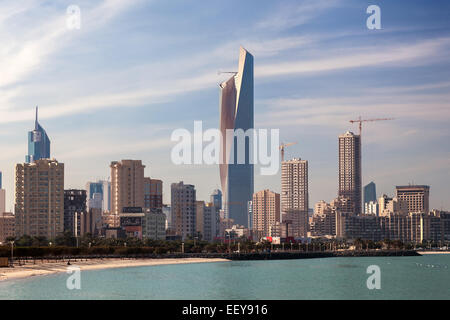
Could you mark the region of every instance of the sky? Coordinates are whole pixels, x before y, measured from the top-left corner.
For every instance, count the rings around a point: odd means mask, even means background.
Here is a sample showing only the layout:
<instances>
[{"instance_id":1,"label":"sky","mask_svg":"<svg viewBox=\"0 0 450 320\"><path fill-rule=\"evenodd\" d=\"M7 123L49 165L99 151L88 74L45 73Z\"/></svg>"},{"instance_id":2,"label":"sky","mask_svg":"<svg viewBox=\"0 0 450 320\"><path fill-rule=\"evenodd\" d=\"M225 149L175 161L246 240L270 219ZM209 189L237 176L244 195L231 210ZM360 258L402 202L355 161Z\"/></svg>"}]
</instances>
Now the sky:
<instances>
[{"instance_id":1,"label":"sky","mask_svg":"<svg viewBox=\"0 0 450 320\"><path fill-rule=\"evenodd\" d=\"M396 118L391 120L364 124L362 133L363 183L376 182L378 197L383 193L394 196L395 186L412 183L431 185L431 207L450 210L450 1L312 0L301 1L231 0L162 1L124 0L44 1L40 0L0 1L0 169L7 194L7 210L14 210L14 165L25 161L27 150L27 132L34 128L34 106L39 105L40 122L50 136L52 157L65 164L65 188L84 188L87 181L109 177L111 160L140 159L146 166L145 175L164 180L164 203L170 203L170 184L179 181L196 185L198 200L208 200L212 191L220 186L218 165L174 165L169 155L175 143L169 139L174 129L183 128L193 131L194 120L202 120L204 129L219 127L219 86L230 74L218 74L219 70L233 71L237 69L239 47L244 46L255 58L255 128L279 128L281 141L299 143L286 149L286 158L300 157L309 161L309 185L310 207L319 200L332 201L338 194L338 134L359 129L348 120L359 118ZM255 169L255 192L266 188L280 193L280 175L262 176ZM369 30L366 25L368 5L379 5L381 12L381 29ZM81 29L67 29L67 7L72 4L80 7Z\"/></svg>"}]
</instances>

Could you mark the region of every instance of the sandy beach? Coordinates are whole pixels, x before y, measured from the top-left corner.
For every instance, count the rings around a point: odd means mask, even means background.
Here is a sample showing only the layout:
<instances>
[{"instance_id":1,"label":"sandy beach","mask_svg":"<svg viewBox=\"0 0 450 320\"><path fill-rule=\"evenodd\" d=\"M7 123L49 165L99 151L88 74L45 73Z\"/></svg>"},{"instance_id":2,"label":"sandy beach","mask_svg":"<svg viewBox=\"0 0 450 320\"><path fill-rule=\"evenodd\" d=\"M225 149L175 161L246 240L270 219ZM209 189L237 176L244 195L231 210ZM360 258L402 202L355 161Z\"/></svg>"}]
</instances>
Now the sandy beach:
<instances>
[{"instance_id":1,"label":"sandy beach","mask_svg":"<svg viewBox=\"0 0 450 320\"><path fill-rule=\"evenodd\" d=\"M149 266L176 264L201 263L224 262L230 260L215 258L180 258L171 259L104 259L72 260L70 262L72 267L76 266L80 268L81 271L88 270L94 270L114 268ZM21 266L17 265L13 268L0 268L0 281L46 275L62 272L66 272L69 265L67 265L67 261L63 262L52 262L38 263L34 264L31 262Z\"/></svg>"},{"instance_id":2,"label":"sandy beach","mask_svg":"<svg viewBox=\"0 0 450 320\"><path fill-rule=\"evenodd\" d=\"M420 254L421 255L426 255L443 254L450 254L450 251L418 251L416 252Z\"/></svg>"}]
</instances>

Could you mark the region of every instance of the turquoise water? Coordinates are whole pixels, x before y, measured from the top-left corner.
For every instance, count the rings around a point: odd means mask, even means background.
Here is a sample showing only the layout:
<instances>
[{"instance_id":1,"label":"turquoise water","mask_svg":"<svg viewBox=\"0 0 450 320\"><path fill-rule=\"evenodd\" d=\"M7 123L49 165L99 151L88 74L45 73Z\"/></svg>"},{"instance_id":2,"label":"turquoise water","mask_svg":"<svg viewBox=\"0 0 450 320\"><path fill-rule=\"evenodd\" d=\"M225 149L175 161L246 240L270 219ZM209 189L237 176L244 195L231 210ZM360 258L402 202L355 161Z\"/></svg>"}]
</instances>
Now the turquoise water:
<instances>
[{"instance_id":1,"label":"turquoise water","mask_svg":"<svg viewBox=\"0 0 450 320\"><path fill-rule=\"evenodd\" d=\"M450 255L428 255L419 257L386 257L332 258L301 260L243 261L125 268L87 271L81 272L81 290L68 290L66 286L67 274L58 274L4 282L0 283L0 299L414 299L450 299ZM381 272L381 290L368 290L366 284L367 279L370 275L365 272L369 265L379 265Z\"/></svg>"}]
</instances>

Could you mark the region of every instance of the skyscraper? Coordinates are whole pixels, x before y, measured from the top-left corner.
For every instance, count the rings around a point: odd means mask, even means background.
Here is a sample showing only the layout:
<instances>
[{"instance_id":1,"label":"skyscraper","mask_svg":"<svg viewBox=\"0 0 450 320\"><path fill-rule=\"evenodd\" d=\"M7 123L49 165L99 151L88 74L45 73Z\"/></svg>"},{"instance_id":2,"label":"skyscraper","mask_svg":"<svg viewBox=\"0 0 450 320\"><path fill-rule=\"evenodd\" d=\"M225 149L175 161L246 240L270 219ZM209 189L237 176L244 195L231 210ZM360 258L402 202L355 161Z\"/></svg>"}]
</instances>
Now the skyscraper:
<instances>
[{"instance_id":1,"label":"skyscraper","mask_svg":"<svg viewBox=\"0 0 450 320\"><path fill-rule=\"evenodd\" d=\"M99 180L95 182L87 182L86 186L87 196L88 201L87 202L88 209L90 208L94 208L101 209L103 213L107 211L110 212L111 210L111 182L104 180Z\"/></svg>"},{"instance_id":2,"label":"skyscraper","mask_svg":"<svg viewBox=\"0 0 450 320\"><path fill-rule=\"evenodd\" d=\"M124 207L137 207L144 208L144 170L145 166L143 165L141 160L124 160L120 161L113 161L110 166L111 170L111 213L117 215L122 212Z\"/></svg>"},{"instance_id":3,"label":"skyscraper","mask_svg":"<svg viewBox=\"0 0 450 320\"><path fill-rule=\"evenodd\" d=\"M222 140L221 151L221 163L219 166L222 190L224 194L224 205L227 218L234 219L235 223L246 226L248 225L247 212L247 204L252 198L254 187L254 167L250 160L250 153L253 149L253 143L251 135L247 136L242 135L243 143L245 154L238 155L238 146L240 143L236 134L243 131L244 133L249 129L253 129L254 125L254 102L253 69L253 57L248 51L241 47L240 50L238 72L229 79L220 85L220 128L223 138L225 139L227 130L232 130L235 134L232 143L226 143ZM237 163L240 157L244 158L243 163Z\"/></svg>"},{"instance_id":4,"label":"skyscraper","mask_svg":"<svg viewBox=\"0 0 450 320\"><path fill-rule=\"evenodd\" d=\"M308 177L308 161L297 158L296 158L282 162L281 183L281 187L282 191L281 196L281 221L287 224L291 224L289 235L295 237L301 237L306 236L308 216L309 204Z\"/></svg>"},{"instance_id":5,"label":"skyscraper","mask_svg":"<svg viewBox=\"0 0 450 320\"><path fill-rule=\"evenodd\" d=\"M35 129L28 132L28 154L25 160L28 164L36 160L43 159L50 159L50 141L45 130L41 127L38 121L38 107L36 107Z\"/></svg>"},{"instance_id":6,"label":"skyscraper","mask_svg":"<svg viewBox=\"0 0 450 320\"><path fill-rule=\"evenodd\" d=\"M17 238L23 235L36 236L42 236L48 239L53 239L64 231L64 164L59 162L54 159L43 159L36 160L32 163L16 164L15 169L15 179L16 183L15 190L15 212L16 224L15 231Z\"/></svg>"},{"instance_id":7,"label":"skyscraper","mask_svg":"<svg viewBox=\"0 0 450 320\"><path fill-rule=\"evenodd\" d=\"M365 186L364 187L364 200L363 198L364 204L371 202L376 202L377 198L376 197L376 186L374 182L371 182Z\"/></svg>"},{"instance_id":8,"label":"skyscraper","mask_svg":"<svg viewBox=\"0 0 450 320\"><path fill-rule=\"evenodd\" d=\"M192 238L196 235L196 191L194 185L184 184L182 181L178 183L172 183L171 188L171 204L172 228L176 236L180 236L183 240L189 237Z\"/></svg>"},{"instance_id":9,"label":"skyscraper","mask_svg":"<svg viewBox=\"0 0 450 320\"><path fill-rule=\"evenodd\" d=\"M347 132L339 136L339 188L338 195L347 198L351 207L351 212L354 214L358 214L362 213L361 206L361 191L362 187L361 168L361 143L360 136L356 135L351 132Z\"/></svg>"}]
</instances>

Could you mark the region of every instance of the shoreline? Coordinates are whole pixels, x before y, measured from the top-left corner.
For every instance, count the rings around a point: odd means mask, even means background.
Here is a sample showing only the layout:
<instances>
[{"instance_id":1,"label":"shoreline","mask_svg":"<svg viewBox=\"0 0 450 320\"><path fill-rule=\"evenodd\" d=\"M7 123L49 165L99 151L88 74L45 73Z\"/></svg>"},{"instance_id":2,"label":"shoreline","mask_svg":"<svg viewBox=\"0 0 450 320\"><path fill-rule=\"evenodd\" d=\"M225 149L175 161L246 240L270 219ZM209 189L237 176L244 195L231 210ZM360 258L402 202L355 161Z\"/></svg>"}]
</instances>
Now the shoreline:
<instances>
[{"instance_id":1,"label":"shoreline","mask_svg":"<svg viewBox=\"0 0 450 320\"><path fill-rule=\"evenodd\" d=\"M418 251L416 252L421 255L425 255L442 254L450 254L450 251Z\"/></svg>"},{"instance_id":2,"label":"shoreline","mask_svg":"<svg viewBox=\"0 0 450 320\"><path fill-rule=\"evenodd\" d=\"M76 259L71 259L71 265L67 265L67 261L63 262L30 263L12 268L0 268L0 283L5 281L35 277L67 272L67 267L79 267L81 271L96 270L120 268L152 266L179 264L202 263L225 262L230 261L229 259L215 258L177 258L155 259L134 259L89 259L82 261L73 261Z\"/></svg>"}]
</instances>

